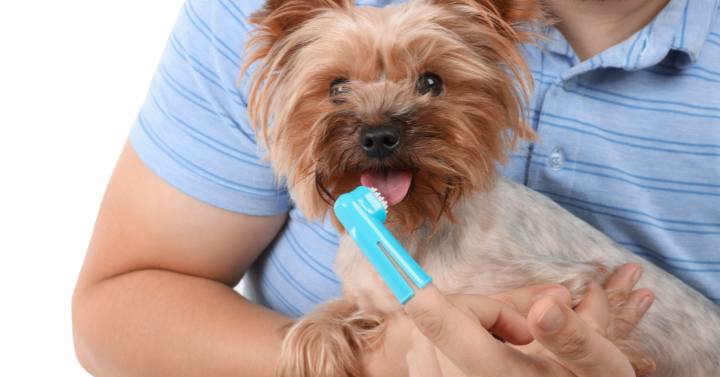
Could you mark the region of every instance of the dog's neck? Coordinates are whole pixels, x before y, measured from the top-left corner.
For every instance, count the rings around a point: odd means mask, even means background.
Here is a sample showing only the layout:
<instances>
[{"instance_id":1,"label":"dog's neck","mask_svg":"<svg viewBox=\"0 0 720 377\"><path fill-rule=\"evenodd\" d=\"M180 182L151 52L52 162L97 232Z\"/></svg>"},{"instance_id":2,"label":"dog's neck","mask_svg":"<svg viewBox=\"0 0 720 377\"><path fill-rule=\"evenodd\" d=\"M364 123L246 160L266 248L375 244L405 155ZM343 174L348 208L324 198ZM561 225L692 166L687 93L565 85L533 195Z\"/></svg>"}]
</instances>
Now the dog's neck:
<instances>
[{"instance_id":1,"label":"dog's neck","mask_svg":"<svg viewBox=\"0 0 720 377\"><path fill-rule=\"evenodd\" d=\"M447 242L459 242L467 231L472 231L478 233L489 232L495 226L494 215L497 205L493 198L499 185L495 183L488 191L477 191L458 201L452 208L454 217L444 216L436 223L427 222L409 234L395 233L399 240L410 250L414 257L420 261L424 258L426 254L440 248L441 243L445 249ZM467 229L468 225L467 220L472 217L472 230ZM501 186L506 179L501 177L497 179Z\"/></svg>"}]
</instances>

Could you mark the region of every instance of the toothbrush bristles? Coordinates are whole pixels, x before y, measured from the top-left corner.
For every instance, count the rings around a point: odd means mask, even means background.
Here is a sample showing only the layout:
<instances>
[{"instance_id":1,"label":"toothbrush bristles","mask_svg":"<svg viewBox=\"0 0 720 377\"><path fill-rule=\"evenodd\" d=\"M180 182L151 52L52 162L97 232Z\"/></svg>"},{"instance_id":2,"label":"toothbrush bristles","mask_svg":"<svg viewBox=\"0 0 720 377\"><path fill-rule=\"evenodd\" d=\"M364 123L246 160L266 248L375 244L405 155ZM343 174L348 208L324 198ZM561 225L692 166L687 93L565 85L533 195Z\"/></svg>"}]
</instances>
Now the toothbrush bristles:
<instances>
[{"instance_id":1,"label":"toothbrush bristles","mask_svg":"<svg viewBox=\"0 0 720 377\"><path fill-rule=\"evenodd\" d=\"M370 187L371 190L382 204L383 204L384 209L387 210L388 208L388 204L386 200L377 188L373 187Z\"/></svg>"}]
</instances>

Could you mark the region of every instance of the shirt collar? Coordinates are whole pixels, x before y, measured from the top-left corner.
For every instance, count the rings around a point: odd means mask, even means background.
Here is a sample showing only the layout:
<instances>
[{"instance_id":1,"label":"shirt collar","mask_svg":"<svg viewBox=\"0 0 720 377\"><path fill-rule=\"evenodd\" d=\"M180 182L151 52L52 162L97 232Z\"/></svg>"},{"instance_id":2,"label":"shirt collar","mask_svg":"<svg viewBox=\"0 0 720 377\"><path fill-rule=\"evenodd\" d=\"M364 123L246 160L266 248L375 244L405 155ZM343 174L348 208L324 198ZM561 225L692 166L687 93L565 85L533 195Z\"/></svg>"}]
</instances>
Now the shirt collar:
<instances>
[{"instance_id":1,"label":"shirt collar","mask_svg":"<svg viewBox=\"0 0 720 377\"><path fill-rule=\"evenodd\" d=\"M553 53L563 55L567 58L571 68L562 75L564 79L601 67L619 68L630 71L643 69L657 64L669 57L674 57L668 63L682 69L695 63L699 57L718 12L719 0L671 0L665 8L645 27L622 42L581 63L560 32L555 27L549 27L546 32L547 41L543 44L545 49Z\"/></svg>"},{"instance_id":2,"label":"shirt collar","mask_svg":"<svg viewBox=\"0 0 720 377\"><path fill-rule=\"evenodd\" d=\"M683 62L676 62L677 68L683 68L695 63L698 59L702 49L705 44L720 9L720 0L708 0L702 1L692 0L685 0L681 22L678 23L679 27L674 36L671 49L685 53L687 57L687 61Z\"/></svg>"}]
</instances>

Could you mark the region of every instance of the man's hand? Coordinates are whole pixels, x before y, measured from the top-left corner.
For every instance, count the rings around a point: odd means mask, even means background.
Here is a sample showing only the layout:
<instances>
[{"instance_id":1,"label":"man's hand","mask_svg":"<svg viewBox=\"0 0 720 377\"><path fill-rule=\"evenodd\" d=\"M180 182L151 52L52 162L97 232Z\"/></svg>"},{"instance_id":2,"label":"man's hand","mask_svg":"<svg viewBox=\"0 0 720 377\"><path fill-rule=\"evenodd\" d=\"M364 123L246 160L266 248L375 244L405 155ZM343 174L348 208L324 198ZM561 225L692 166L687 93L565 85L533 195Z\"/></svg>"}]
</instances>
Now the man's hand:
<instances>
[{"instance_id":1,"label":"man's hand","mask_svg":"<svg viewBox=\"0 0 720 377\"><path fill-rule=\"evenodd\" d=\"M653 302L653 293L648 289L632 290L643 272L639 265L629 264L618 269L606 283L604 287L591 283L584 299L573 311L567 305L570 301L549 297L543 298L534 303L528 314L530 330L536 340L535 351L554 359L579 376L590 375L615 375L606 367L621 354L620 349L608 345L611 340L622 342L647 311ZM624 354L631 364L636 375L640 376L652 373L655 369L655 362L647 355L634 354L630 355ZM603 336L592 336L596 333Z\"/></svg>"},{"instance_id":2,"label":"man's hand","mask_svg":"<svg viewBox=\"0 0 720 377\"><path fill-rule=\"evenodd\" d=\"M605 337L611 317L620 315L628 333L647 310L652 300L652 294L647 290L632 290L639 277L640 266L627 265L617 270L604 287L613 295L620 291L626 299L626 305L615 306L623 309L616 313L609 313L607 292L597 285L591 285L587 295L574 311L569 307L570 295L564 288L556 286L534 286L490 297L468 295L444 296L432 285L417 292L416 297L406 304L405 310L428 341L414 346L408 356L410 375L428 377L448 375L448 365L442 362L443 357L451 361L456 373L471 375L600 377L604 376L635 377L636 373L627 357ZM492 333L512 343L523 344L534 337L537 341L519 350L497 340ZM517 320L526 312L528 317L526 322ZM441 351L440 361L436 356L435 347Z\"/></svg>"}]
</instances>

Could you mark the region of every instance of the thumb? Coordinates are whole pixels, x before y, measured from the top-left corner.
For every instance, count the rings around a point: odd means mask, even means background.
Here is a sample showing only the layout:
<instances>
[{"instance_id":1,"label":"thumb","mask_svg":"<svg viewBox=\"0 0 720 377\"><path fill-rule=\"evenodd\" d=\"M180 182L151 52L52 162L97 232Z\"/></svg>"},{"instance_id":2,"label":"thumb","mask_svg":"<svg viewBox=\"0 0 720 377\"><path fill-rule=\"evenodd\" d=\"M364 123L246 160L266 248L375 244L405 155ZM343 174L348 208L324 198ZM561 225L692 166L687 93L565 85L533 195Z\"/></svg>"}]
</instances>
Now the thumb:
<instances>
[{"instance_id":1,"label":"thumb","mask_svg":"<svg viewBox=\"0 0 720 377\"><path fill-rule=\"evenodd\" d=\"M549 296L540 300L533 306L528 314L528 321L531 333L552 355L558 362L578 376L587 377L615 376L620 377L634 377L635 373L625 355L612 343L600 334L569 307L559 302L555 297Z\"/></svg>"}]
</instances>

